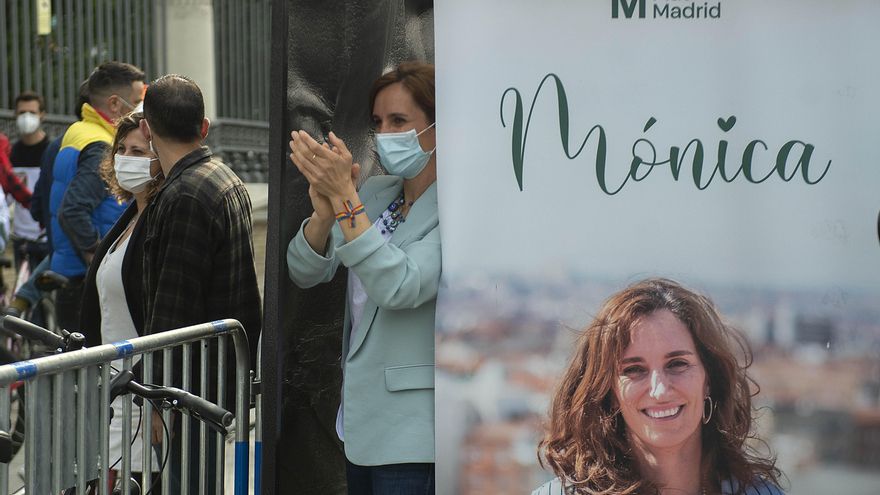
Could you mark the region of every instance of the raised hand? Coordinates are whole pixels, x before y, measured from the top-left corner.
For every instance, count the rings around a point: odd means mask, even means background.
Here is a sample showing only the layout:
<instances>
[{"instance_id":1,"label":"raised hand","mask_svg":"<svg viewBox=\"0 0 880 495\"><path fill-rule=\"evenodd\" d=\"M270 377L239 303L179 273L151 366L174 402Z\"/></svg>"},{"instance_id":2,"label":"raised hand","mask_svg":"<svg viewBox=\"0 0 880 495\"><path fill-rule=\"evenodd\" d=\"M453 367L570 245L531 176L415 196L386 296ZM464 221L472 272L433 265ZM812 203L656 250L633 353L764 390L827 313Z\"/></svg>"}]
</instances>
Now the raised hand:
<instances>
[{"instance_id":1,"label":"raised hand","mask_svg":"<svg viewBox=\"0 0 880 495\"><path fill-rule=\"evenodd\" d=\"M355 182L352 178L355 166L350 153L342 140L330 132L330 143L333 147L320 144L304 131L293 131L291 135L290 147L291 151L290 158L317 193L331 199L350 195L355 189Z\"/></svg>"}]
</instances>

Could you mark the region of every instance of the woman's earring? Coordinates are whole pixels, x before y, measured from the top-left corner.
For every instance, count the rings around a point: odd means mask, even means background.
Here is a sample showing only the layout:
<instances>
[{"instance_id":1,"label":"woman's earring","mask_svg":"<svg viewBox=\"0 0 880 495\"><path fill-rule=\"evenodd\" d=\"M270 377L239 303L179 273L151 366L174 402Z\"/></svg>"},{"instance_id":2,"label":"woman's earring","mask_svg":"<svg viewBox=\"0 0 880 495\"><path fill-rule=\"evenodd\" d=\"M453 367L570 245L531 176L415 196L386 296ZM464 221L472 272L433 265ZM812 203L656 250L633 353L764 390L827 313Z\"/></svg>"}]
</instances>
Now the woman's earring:
<instances>
[{"instance_id":1,"label":"woman's earring","mask_svg":"<svg viewBox=\"0 0 880 495\"><path fill-rule=\"evenodd\" d=\"M702 416L702 420L703 424L708 424L713 414L715 408L715 404L712 399L708 394L704 400L704 407ZM706 400L709 404L709 410L708 415L706 412Z\"/></svg>"}]
</instances>

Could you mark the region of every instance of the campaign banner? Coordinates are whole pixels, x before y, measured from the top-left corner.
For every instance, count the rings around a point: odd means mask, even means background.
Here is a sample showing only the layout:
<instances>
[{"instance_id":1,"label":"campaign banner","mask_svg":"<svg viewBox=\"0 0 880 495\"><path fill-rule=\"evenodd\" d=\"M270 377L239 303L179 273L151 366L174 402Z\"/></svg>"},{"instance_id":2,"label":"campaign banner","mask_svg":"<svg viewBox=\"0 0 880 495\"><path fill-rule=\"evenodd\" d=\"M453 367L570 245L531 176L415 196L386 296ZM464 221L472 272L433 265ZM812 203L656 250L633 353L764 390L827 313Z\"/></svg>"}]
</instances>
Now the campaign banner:
<instances>
[{"instance_id":1,"label":"campaign banner","mask_svg":"<svg viewBox=\"0 0 880 495\"><path fill-rule=\"evenodd\" d=\"M729 320L747 336L755 356L750 372L759 385L757 426L790 481L789 494L876 493L880 478L880 280L878 127L880 66L880 3L873 0L807 0L763 1L603 0L599 1L445 0L435 7L439 200L443 247L443 281L437 313L437 493L526 493L554 475L539 467L536 452L552 391L570 358L574 339L608 295L646 277L668 277L709 296Z\"/></svg>"}]
</instances>

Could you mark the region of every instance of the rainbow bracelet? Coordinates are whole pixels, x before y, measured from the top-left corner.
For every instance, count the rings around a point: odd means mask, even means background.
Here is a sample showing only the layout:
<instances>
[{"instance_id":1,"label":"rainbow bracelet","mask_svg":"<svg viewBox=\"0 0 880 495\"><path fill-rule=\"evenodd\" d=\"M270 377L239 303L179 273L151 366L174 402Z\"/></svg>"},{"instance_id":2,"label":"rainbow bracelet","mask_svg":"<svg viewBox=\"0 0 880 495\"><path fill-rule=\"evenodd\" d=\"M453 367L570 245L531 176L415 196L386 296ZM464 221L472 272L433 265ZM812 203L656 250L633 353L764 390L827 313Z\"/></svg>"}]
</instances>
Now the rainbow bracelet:
<instances>
[{"instance_id":1,"label":"rainbow bracelet","mask_svg":"<svg viewBox=\"0 0 880 495\"><path fill-rule=\"evenodd\" d=\"M340 223L349 218L350 222L350 227L353 228L356 226L356 215L365 214L365 209L362 203L354 207L351 201L346 200L343 204L344 211L336 213L336 220Z\"/></svg>"}]
</instances>

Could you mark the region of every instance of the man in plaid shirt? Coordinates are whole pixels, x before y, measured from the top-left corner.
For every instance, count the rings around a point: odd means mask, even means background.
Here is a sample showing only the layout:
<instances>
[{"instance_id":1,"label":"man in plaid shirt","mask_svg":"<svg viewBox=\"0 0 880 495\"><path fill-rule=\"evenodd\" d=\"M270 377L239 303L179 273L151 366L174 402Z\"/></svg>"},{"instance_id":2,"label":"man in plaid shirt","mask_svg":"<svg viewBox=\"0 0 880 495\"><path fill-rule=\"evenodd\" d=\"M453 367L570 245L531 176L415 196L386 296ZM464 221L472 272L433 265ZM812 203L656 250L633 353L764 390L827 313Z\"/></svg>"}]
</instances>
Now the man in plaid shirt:
<instances>
[{"instance_id":1,"label":"man in plaid shirt","mask_svg":"<svg viewBox=\"0 0 880 495\"><path fill-rule=\"evenodd\" d=\"M254 261L252 234L251 203L245 186L229 168L212 157L211 151L200 144L208 132L209 121L204 117L204 103L200 89L190 78L167 74L149 85L144 98L144 119L140 128L158 155L166 181L145 211L144 264L144 332L150 334L225 318L234 318L241 322L248 336L251 354L251 367L255 367L256 347L261 325L261 303ZM216 359L211 359L209 370L210 391L201 391L195 386L195 393L215 402L217 369ZM196 439L188 446L195 459L205 456L212 461L212 452L200 452ZM234 362L227 362L227 391L234 391ZM197 377L198 363L194 363L192 376ZM235 409L228 400L224 405L228 409Z\"/></svg>"}]
</instances>

